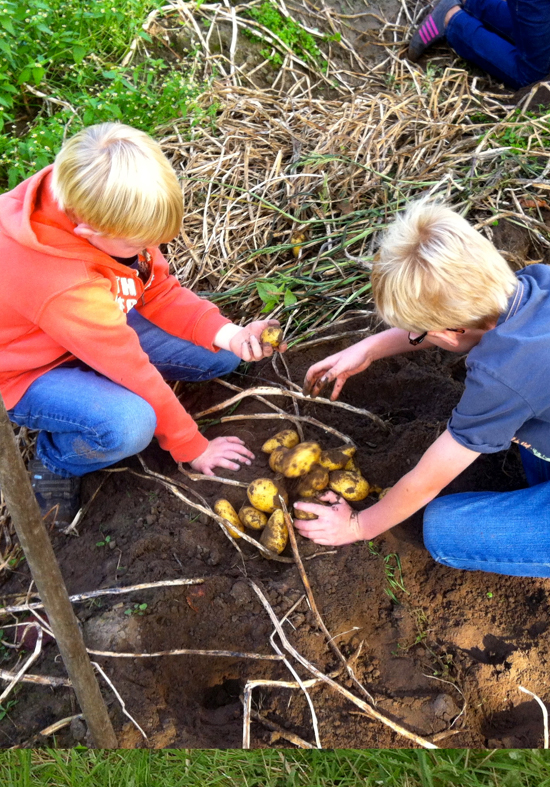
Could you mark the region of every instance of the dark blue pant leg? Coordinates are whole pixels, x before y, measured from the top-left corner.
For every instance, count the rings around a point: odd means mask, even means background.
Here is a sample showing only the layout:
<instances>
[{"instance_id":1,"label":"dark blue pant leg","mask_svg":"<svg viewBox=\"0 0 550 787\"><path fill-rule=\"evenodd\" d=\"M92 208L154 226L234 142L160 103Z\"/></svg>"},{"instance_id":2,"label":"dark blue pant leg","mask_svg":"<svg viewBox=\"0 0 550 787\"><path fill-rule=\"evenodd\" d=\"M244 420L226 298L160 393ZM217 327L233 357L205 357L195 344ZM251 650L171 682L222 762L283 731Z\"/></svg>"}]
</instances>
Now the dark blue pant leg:
<instances>
[{"instance_id":1,"label":"dark blue pant leg","mask_svg":"<svg viewBox=\"0 0 550 787\"><path fill-rule=\"evenodd\" d=\"M511 0L507 3L502 0L466 0L464 8L452 17L446 29L447 41L460 56L478 66L509 86L516 89L545 78L550 72L550 0Z\"/></svg>"}]
</instances>

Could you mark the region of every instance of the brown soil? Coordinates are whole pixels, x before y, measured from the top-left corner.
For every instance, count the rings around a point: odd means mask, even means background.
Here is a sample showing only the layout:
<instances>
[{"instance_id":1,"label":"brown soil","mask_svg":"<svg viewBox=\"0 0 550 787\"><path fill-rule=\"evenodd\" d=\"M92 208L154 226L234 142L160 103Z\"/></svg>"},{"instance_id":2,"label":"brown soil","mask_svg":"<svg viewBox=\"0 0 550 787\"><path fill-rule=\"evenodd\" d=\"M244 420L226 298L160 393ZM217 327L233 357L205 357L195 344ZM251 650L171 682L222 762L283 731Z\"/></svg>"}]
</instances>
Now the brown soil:
<instances>
[{"instance_id":1,"label":"brown soil","mask_svg":"<svg viewBox=\"0 0 550 787\"><path fill-rule=\"evenodd\" d=\"M422 545L420 514L375 541L329 550L297 537L302 556L324 553L305 564L322 617L344 653L350 657L363 644L353 666L383 712L418 734L428 737L447 732L439 744L448 747L540 747L543 721L535 703L517 690L520 684L548 699L546 633L550 620L546 581L458 571L436 565ZM158 483L123 472L110 474L88 512L78 538L53 534L54 546L70 593L182 577L205 577L203 586L143 591L76 606L89 647L106 650L144 652L183 648L226 649L270 654L271 623L247 583L247 577L261 584L280 618L304 591L295 565L263 560L252 546L241 542L241 557L214 522L188 508ZM155 747L239 747L242 739L242 709L239 696L248 678L292 679L282 663L219 657L173 656L151 659L97 658L149 737L147 745ZM442 429L462 390L464 360L438 350L382 361L347 383L341 400L374 411L394 424L389 435L366 418L320 404L301 405L301 410L353 437L365 477L372 483L388 487L413 465ZM324 747L388 747L412 745L385 727L354 712L356 708L328 688L311 688ZM22 743L52 722L77 711L70 690L26 686L18 687L17 703L0 723L2 746ZM515 447L504 453L482 457L446 490L510 490L525 484ZM302 692L284 689L255 689L253 707L280 725L312 741L310 713ZM286 623L287 635L299 651L326 673L338 666L304 600ZM238 434L257 453L253 469L243 468L236 476L244 482L270 471L259 446L283 424L277 421L240 421L209 427L207 435ZM350 338L287 354L293 381L301 382L308 365L352 342ZM229 391L213 383L186 388L183 401L194 412L227 398ZM110 709L123 747L145 745L107 688ZM195 486L211 503L220 493L239 505L245 490L201 481ZM169 456L153 444L143 456L151 469L179 477ZM32 672L63 675L55 644L49 643ZM277 382L269 361L233 380L247 387L266 381ZM252 746L287 746L287 742L253 721L251 734ZM27 590L30 577L23 562L3 586L4 593ZM75 725L58 736L57 745L74 746L84 733L82 725ZM402 585L391 598L386 569L401 561ZM338 440L306 425L305 436L333 447ZM267 411L264 406L249 398L236 409L239 414ZM90 496L104 475L86 477L85 497ZM276 402L290 411L291 404L281 398ZM6 665L13 666L15 656L9 651ZM148 607L127 615L139 603Z\"/></svg>"}]
</instances>

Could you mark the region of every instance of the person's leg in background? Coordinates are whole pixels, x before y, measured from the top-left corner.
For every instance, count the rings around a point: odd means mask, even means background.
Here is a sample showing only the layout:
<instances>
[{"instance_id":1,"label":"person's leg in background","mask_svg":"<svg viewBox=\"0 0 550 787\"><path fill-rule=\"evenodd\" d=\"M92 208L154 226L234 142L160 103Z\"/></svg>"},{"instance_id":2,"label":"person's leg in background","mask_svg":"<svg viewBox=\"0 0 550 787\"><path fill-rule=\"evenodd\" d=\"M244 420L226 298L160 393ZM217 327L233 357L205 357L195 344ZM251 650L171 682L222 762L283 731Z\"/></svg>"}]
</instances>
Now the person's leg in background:
<instances>
[{"instance_id":1,"label":"person's leg in background","mask_svg":"<svg viewBox=\"0 0 550 787\"><path fill-rule=\"evenodd\" d=\"M440 6L443 12L438 15L444 17L443 32L431 41L423 41L420 34L426 26L426 21L414 35L409 48L409 57L415 61L432 43L445 37L452 48L463 58L475 64L512 88L518 88L545 78L550 73L550 0L493 0L465 0L463 4L455 4L449 8L450 0L441 0L430 16L437 17Z\"/></svg>"},{"instance_id":2,"label":"person's leg in background","mask_svg":"<svg viewBox=\"0 0 550 787\"><path fill-rule=\"evenodd\" d=\"M522 448L521 453L529 488L510 492L487 492L454 494L437 498L427 506L424 516L424 541L426 547L436 561L451 567L469 570L477 570L515 576L550 577L550 464Z\"/></svg>"}]
</instances>

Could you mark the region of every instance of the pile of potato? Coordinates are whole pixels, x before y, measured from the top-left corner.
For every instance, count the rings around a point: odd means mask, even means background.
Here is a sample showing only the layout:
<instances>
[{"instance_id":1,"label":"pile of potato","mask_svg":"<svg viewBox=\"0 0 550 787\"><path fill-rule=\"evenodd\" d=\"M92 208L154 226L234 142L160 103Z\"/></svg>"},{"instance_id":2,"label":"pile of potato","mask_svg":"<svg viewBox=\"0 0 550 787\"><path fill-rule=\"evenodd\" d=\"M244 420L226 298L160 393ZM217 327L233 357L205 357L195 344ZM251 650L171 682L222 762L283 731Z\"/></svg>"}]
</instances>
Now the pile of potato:
<instances>
[{"instance_id":1,"label":"pile of potato","mask_svg":"<svg viewBox=\"0 0 550 787\"><path fill-rule=\"evenodd\" d=\"M249 504L244 503L238 514L227 499L217 499L213 509L230 524L229 531L234 538L239 538L245 527L263 531L260 540L265 547L280 555L288 542L288 531L279 499L280 495L288 506L289 499L283 479L290 479L292 496L296 500L310 500L326 489L331 489L350 501L362 500L372 491L381 491L376 487L371 487L364 478L354 460L355 448L349 445L325 451L315 442L300 442L298 433L288 428L278 433L264 443L261 450L269 455L269 465L276 475L274 479L258 478L249 485L247 492ZM295 509L295 517L299 519L316 519L315 515Z\"/></svg>"}]
</instances>

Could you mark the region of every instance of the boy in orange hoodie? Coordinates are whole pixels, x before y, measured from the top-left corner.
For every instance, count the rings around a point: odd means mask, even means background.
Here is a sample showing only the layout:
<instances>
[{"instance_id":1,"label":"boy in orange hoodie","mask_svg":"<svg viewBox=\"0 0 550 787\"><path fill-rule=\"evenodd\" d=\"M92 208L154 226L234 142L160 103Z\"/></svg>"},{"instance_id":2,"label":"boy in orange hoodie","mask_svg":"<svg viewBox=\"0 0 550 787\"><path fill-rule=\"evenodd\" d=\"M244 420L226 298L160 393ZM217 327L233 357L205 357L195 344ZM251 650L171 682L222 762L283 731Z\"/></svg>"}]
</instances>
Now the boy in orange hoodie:
<instances>
[{"instance_id":1,"label":"boy in orange hoodie","mask_svg":"<svg viewBox=\"0 0 550 787\"><path fill-rule=\"evenodd\" d=\"M81 131L64 145L54 162L0 198L0 390L12 421L38 430L37 459L31 463L31 480L43 514L51 512L57 525L69 524L78 510L80 476L110 465L145 448L154 435L177 462L189 462L194 470L213 476L216 466L234 470L255 458L238 437L219 437L209 441L202 435L165 380L202 381L231 372L241 360L256 361L273 353L271 346L260 344L261 331L274 321L256 321L243 328L224 318L216 306L180 286L157 247L178 235L183 216L183 200L178 178L156 142L144 133L118 123L106 123Z\"/></svg>"}]
</instances>

